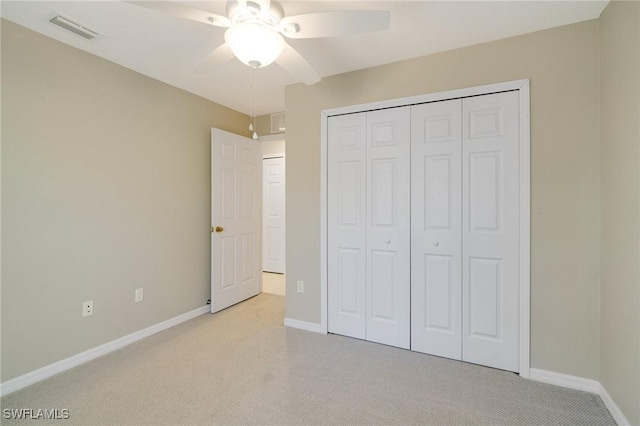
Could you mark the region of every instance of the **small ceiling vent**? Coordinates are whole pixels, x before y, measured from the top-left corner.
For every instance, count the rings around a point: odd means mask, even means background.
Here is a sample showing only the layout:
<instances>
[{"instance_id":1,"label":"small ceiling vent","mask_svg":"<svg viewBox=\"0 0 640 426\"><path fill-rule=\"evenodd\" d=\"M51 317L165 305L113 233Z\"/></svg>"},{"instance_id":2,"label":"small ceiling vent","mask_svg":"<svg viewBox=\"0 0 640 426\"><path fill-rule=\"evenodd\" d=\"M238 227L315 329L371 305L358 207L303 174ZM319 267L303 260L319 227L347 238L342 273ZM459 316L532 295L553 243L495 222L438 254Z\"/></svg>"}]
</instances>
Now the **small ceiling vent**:
<instances>
[{"instance_id":1,"label":"small ceiling vent","mask_svg":"<svg viewBox=\"0 0 640 426\"><path fill-rule=\"evenodd\" d=\"M91 40L96 39L100 34L86 27L60 15L58 15L51 19L50 18L50 22L64 29L74 33L86 39Z\"/></svg>"},{"instance_id":2,"label":"small ceiling vent","mask_svg":"<svg viewBox=\"0 0 640 426\"><path fill-rule=\"evenodd\" d=\"M280 133L285 132L286 128L285 123L285 114L286 113L282 112L281 113L277 113L271 114L271 133Z\"/></svg>"}]
</instances>

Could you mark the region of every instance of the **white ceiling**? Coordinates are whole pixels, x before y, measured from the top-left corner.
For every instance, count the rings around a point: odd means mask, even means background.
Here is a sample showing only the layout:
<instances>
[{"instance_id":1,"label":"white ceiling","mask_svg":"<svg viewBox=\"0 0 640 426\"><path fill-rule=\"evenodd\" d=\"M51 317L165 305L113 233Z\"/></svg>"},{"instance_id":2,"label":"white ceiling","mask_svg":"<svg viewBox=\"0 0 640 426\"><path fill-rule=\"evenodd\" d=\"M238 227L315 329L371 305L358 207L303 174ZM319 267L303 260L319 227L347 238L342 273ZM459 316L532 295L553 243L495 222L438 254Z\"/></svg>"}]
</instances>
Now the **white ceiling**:
<instances>
[{"instance_id":1,"label":"white ceiling","mask_svg":"<svg viewBox=\"0 0 640 426\"><path fill-rule=\"evenodd\" d=\"M210 73L202 74L193 71L206 54L223 43L224 29L178 18L120 1L4 1L0 3L2 17L43 34L151 77L247 114L251 114L250 68L234 59ZM389 10L391 14L390 30L339 38L288 40L290 44L306 58L320 75L324 77L549 28L597 18L609 1L585 1L337 1L281 1L286 15L332 10L359 9ZM274 63L256 71L255 116L284 110L284 86L297 82ZM48 22L56 14L61 14L102 34L100 38L90 42ZM186 5L225 15L225 1L185 1Z\"/></svg>"}]
</instances>

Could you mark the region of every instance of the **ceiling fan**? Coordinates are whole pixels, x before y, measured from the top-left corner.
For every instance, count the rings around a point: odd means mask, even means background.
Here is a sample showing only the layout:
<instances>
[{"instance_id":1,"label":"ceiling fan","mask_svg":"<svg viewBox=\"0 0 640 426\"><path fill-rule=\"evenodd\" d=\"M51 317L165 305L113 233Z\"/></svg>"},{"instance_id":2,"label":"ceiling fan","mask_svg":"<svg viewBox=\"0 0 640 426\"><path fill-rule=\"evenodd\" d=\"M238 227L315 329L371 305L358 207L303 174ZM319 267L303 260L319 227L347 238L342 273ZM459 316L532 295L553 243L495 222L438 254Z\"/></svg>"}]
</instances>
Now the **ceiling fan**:
<instances>
[{"instance_id":1,"label":"ceiling fan","mask_svg":"<svg viewBox=\"0 0 640 426\"><path fill-rule=\"evenodd\" d=\"M349 10L313 13L285 16L283 6L275 0L228 0L226 6L226 17L171 1L128 1L133 4L183 18L226 29L224 36L225 42L209 54L195 70L199 72L209 71L235 57L254 69L266 66L275 61L279 66L305 84L310 85L320 81L320 77L307 60L289 45L284 38L297 39L341 36L388 29L390 20L390 12L380 10Z\"/></svg>"}]
</instances>

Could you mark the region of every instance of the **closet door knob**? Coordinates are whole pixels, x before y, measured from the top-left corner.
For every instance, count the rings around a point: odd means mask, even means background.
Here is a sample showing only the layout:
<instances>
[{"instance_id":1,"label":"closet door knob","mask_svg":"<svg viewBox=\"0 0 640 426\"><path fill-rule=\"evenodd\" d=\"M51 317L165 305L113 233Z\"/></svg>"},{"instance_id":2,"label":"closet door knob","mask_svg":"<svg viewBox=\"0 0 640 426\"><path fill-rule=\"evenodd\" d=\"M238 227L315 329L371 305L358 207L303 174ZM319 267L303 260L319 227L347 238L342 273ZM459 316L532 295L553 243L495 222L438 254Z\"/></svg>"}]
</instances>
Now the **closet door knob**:
<instances>
[{"instance_id":1,"label":"closet door knob","mask_svg":"<svg viewBox=\"0 0 640 426\"><path fill-rule=\"evenodd\" d=\"M385 239L385 244L390 244L390 240L388 238L386 241Z\"/></svg>"},{"instance_id":2,"label":"closet door knob","mask_svg":"<svg viewBox=\"0 0 640 426\"><path fill-rule=\"evenodd\" d=\"M439 242L438 241L434 241L433 244L433 246L437 246L435 247L439 246Z\"/></svg>"}]
</instances>

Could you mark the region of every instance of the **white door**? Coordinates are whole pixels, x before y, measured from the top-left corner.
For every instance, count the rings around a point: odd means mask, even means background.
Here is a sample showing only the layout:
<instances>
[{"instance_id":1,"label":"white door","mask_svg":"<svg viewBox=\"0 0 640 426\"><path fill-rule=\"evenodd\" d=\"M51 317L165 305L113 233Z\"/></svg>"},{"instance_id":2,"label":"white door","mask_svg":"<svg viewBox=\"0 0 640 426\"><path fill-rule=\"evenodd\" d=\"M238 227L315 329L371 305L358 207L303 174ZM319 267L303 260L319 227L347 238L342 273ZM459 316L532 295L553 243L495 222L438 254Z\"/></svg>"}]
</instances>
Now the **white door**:
<instances>
[{"instance_id":1,"label":"white door","mask_svg":"<svg viewBox=\"0 0 640 426\"><path fill-rule=\"evenodd\" d=\"M331 117L328 121L329 148L328 155L328 277L328 331L340 334L405 348L410 346L410 149L410 108L405 107L371 112Z\"/></svg>"},{"instance_id":2,"label":"white door","mask_svg":"<svg viewBox=\"0 0 640 426\"><path fill-rule=\"evenodd\" d=\"M518 91L495 94L463 99L462 198L463 225L462 230L463 344L463 360L484 365L517 372L519 368L519 149L519 102Z\"/></svg>"},{"instance_id":3,"label":"white door","mask_svg":"<svg viewBox=\"0 0 640 426\"><path fill-rule=\"evenodd\" d=\"M419 351L517 372L519 368L519 186L519 93L513 91L421 105L330 117L328 121L328 257L328 331Z\"/></svg>"},{"instance_id":4,"label":"white door","mask_svg":"<svg viewBox=\"0 0 640 426\"><path fill-rule=\"evenodd\" d=\"M367 317L366 328L366 339L372 341L408 349L410 344L410 106L367 112L367 145L366 149L367 171L367 226L366 245L367 249L366 306Z\"/></svg>"},{"instance_id":5,"label":"white door","mask_svg":"<svg viewBox=\"0 0 640 426\"><path fill-rule=\"evenodd\" d=\"M262 155L259 141L244 137L217 129L212 129L211 137L212 231L211 247L212 263L211 300L211 312L216 312L258 294L261 289L261 253L262 249L261 226Z\"/></svg>"},{"instance_id":6,"label":"white door","mask_svg":"<svg viewBox=\"0 0 640 426\"><path fill-rule=\"evenodd\" d=\"M411 257L411 350L460 360L462 355L461 325L462 321L461 276L462 272L461 209L461 127L462 101L458 99L412 106L411 187Z\"/></svg>"},{"instance_id":7,"label":"white door","mask_svg":"<svg viewBox=\"0 0 640 426\"><path fill-rule=\"evenodd\" d=\"M328 135L330 143L328 147L328 219L328 332L362 339L366 337L365 305L366 279L366 187L366 112L332 117L328 121Z\"/></svg>"},{"instance_id":8,"label":"white door","mask_svg":"<svg viewBox=\"0 0 640 426\"><path fill-rule=\"evenodd\" d=\"M285 273L285 161L284 157L277 157L263 159L263 271L279 273Z\"/></svg>"}]
</instances>

